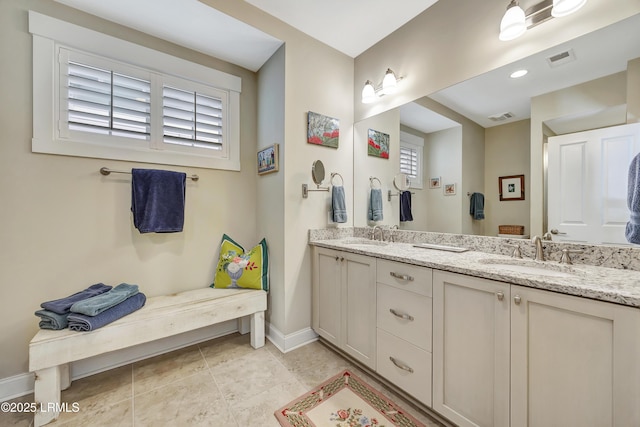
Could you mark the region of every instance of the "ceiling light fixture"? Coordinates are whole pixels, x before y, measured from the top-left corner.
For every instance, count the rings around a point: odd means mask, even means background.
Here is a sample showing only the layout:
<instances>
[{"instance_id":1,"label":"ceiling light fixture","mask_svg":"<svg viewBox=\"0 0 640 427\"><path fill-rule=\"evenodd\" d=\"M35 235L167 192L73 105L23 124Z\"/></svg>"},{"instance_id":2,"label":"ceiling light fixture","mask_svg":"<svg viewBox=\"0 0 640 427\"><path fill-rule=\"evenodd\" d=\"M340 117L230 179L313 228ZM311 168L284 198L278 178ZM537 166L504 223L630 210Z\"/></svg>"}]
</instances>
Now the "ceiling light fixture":
<instances>
[{"instance_id":1,"label":"ceiling light fixture","mask_svg":"<svg viewBox=\"0 0 640 427\"><path fill-rule=\"evenodd\" d=\"M513 40L526 32L526 30L536 26L550 19L569 15L577 11L586 4L587 0L543 0L524 11L519 5L517 0L511 0L501 21L499 39L503 41Z\"/></svg>"},{"instance_id":2,"label":"ceiling light fixture","mask_svg":"<svg viewBox=\"0 0 640 427\"><path fill-rule=\"evenodd\" d=\"M520 69L522 70L517 70L513 72L510 74L510 78L516 79L524 76L527 74L528 74L528 70L524 69Z\"/></svg>"},{"instance_id":3,"label":"ceiling light fixture","mask_svg":"<svg viewBox=\"0 0 640 427\"><path fill-rule=\"evenodd\" d=\"M392 94L397 92L398 82L404 78L402 77L398 78L392 70L388 68L382 81L381 85L376 87L370 80L366 81L362 91L362 103L368 104L374 102L379 97L386 95Z\"/></svg>"}]
</instances>

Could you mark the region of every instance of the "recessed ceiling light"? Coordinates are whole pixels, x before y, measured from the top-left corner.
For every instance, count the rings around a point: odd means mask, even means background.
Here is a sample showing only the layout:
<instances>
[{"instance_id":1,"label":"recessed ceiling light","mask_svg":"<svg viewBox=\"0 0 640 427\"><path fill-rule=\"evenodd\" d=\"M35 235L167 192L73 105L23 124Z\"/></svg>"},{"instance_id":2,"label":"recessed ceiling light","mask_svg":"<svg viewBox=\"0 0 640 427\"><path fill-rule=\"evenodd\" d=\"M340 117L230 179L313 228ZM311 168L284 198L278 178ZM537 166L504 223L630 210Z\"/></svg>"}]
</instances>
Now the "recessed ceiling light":
<instances>
[{"instance_id":1,"label":"recessed ceiling light","mask_svg":"<svg viewBox=\"0 0 640 427\"><path fill-rule=\"evenodd\" d=\"M528 70L524 69L520 70L518 70L513 72L510 76L512 78L518 78L522 77L528 73Z\"/></svg>"}]
</instances>

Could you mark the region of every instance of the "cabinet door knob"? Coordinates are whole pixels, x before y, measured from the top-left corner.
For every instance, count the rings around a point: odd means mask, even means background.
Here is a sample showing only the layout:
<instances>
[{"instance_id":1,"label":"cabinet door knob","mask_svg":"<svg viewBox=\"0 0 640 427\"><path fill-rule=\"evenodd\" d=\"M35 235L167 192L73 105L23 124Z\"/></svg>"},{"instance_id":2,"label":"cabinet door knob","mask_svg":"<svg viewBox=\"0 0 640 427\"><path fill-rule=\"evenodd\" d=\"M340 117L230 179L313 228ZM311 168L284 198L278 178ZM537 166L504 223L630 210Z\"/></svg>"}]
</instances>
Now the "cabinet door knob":
<instances>
[{"instance_id":1,"label":"cabinet door knob","mask_svg":"<svg viewBox=\"0 0 640 427\"><path fill-rule=\"evenodd\" d=\"M500 301L503 301L504 297L504 293L502 291L498 291L496 295L497 295L497 299Z\"/></svg>"},{"instance_id":2,"label":"cabinet door knob","mask_svg":"<svg viewBox=\"0 0 640 427\"><path fill-rule=\"evenodd\" d=\"M518 295L517 294L514 298L514 302L516 305L520 305L521 301L521 297Z\"/></svg>"},{"instance_id":3,"label":"cabinet door knob","mask_svg":"<svg viewBox=\"0 0 640 427\"><path fill-rule=\"evenodd\" d=\"M340 260L342 263L344 261L344 257L341 257Z\"/></svg>"},{"instance_id":4,"label":"cabinet door knob","mask_svg":"<svg viewBox=\"0 0 640 427\"><path fill-rule=\"evenodd\" d=\"M408 372L413 373L414 371L412 368L404 364L399 362L394 358L391 355L389 358L392 363L397 367Z\"/></svg>"},{"instance_id":5,"label":"cabinet door knob","mask_svg":"<svg viewBox=\"0 0 640 427\"><path fill-rule=\"evenodd\" d=\"M397 317L405 320L414 321L414 317L410 315L406 314L402 314L397 312L397 311L392 308L388 310L393 314L393 315Z\"/></svg>"},{"instance_id":6,"label":"cabinet door knob","mask_svg":"<svg viewBox=\"0 0 640 427\"><path fill-rule=\"evenodd\" d=\"M339 260L339 256L336 256L335 259L337 262Z\"/></svg>"},{"instance_id":7,"label":"cabinet door knob","mask_svg":"<svg viewBox=\"0 0 640 427\"><path fill-rule=\"evenodd\" d=\"M390 275L395 278L408 281L413 281L414 279L413 277L405 274L402 274L394 272L390 272Z\"/></svg>"}]
</instances>

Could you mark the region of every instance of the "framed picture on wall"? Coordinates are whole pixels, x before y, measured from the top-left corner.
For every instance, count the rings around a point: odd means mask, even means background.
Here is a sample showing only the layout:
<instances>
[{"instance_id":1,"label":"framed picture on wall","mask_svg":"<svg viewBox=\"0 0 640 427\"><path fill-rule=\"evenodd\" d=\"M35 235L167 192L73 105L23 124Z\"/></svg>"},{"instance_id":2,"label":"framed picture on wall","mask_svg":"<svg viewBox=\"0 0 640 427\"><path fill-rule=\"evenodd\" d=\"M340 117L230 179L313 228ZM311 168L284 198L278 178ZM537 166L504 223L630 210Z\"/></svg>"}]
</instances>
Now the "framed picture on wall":
<instances>
[{"instance_id":1,"label":"framed picture on wall","mask_svg":"<svg viewBox=\"0 0 640 427\"><path fill-rule=\"evenodd\" d=\"M524 175L515 175L511 176L507 176L499 177L499 189L500 201L525 200L524 183Z\"/></svg>"},{"instance_id":2,"label":"framed picture on wall","mask_svg":"<svg viewBox=\"0 0 640 427\"><path fill-rule=\"evenodd\" d=\"M434 178L430 178L430 181L429 188L440 188L441 186L441 178L439 177L432 177Z\"/></svg>"},{"instance_id":3,"label":"framed picture on wall","mask_svg":"<svg viewBox=\"0 0 640 427\"><path fill-rule=\"evenodd\" d=\"M333 118L309 111L308 114L308 128L307 143L334 148L338 148L339 144L339 120L334 118Z\"/></svg>"},{"instance_id":4,"label":"framed picture on wall","mask_svg":"<svg viewBox=\"0 0 640 427\"><path fill-rule=\"evenodd\" d=\"M378 131L372 129L368 129L368 155L382 158L387 159L389 158L389 144L390 138L389 134Z\"/></svg>"},{"instance_id":5,"label":"framed picture on wall","mask_svg":"<svg viewBox=\"0 0 640 427\"><path fill-rule=\"evenodd\" d=\"M456 193L456 184L454 183L452 184L445 184L444 187L444 195L447 196L455 195Z\"/></svg>"},{"instance_id":6,"label":"framed picture on wall","mask_svg":"<svg viewBox=\"0 0 640 427\"><path fill-rule=\"evenodd\" d=\"M273 172L277 172L279 169L279 154L278 150L279 144L274 144L261 150L257 154L257 160L258 174L260 175L267 174Z\"/></svg>"}]
</instances>

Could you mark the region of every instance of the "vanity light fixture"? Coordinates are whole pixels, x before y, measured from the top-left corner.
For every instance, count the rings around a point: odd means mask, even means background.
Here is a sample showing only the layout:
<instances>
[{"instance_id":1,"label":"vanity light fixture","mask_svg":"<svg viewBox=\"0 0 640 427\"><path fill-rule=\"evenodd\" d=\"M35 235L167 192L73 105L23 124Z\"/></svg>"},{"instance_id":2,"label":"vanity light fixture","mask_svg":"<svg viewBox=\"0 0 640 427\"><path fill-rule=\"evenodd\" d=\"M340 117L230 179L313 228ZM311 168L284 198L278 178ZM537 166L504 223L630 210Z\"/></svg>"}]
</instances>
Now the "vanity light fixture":
<instances>
[{"instance_id":1,"label":"vanity light fixture","mask_svg":"<svg viewBox=\"0 0 640 427\"><path fill-rule=\"evenodd\" d=\"M524 11L519 5L518 0L510 0L505 13L501 21L499 39L503 41L512 40L522 35L528 29L538 25L550 19L569 15L577 11L586 4L587 0L543 0Z\"/></svg>"},{"instance_id":2,"label":"vanity light fixture","mask_svg":"<svg viewBox=\"0 0 640 427\"><path fill-rule=\"evenodd\" d=\"M379 97L386 95L392 94L397 92L397 86L399 81L403 79L403 77L398 78L392 70L388 68L381 84L377 87L369 80L366 81L362 91L362 97L361 101L366 104L374 102Z\"/></svg>"}]
</instances>

